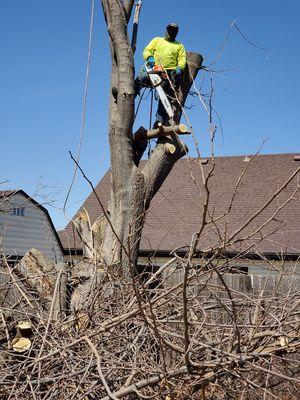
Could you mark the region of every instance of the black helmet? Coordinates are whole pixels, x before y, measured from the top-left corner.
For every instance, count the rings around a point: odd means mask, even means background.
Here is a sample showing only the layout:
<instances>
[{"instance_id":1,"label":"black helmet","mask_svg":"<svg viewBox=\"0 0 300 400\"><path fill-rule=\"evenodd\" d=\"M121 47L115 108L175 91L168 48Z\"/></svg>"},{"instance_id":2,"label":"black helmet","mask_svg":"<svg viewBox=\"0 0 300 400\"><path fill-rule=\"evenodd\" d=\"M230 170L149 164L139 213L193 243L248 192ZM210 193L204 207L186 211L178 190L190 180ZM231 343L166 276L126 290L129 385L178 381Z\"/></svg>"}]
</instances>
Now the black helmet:
<instances>
[{"instance_id":1,"label":"black helmet","mask_svg":"<svg viewBox=\"0 0 300 400\"><path fill-rule=\"evenodd\" d=\"M166 28L167 34L168 37L173 41L174 41L178 33L179 28L177 24L173 22L172 22L168 24Z\"/></svg>"}]
</instances>

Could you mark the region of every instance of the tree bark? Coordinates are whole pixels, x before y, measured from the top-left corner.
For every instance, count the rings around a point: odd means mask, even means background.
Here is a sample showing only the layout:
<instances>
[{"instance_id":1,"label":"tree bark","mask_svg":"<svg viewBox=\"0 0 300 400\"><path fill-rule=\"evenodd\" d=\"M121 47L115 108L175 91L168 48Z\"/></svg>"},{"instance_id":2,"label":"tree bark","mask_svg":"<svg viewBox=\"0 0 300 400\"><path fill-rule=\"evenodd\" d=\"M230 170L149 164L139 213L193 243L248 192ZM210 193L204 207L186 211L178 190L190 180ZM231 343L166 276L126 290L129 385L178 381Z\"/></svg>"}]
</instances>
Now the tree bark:
<instances>
[{"instance_id":1,"label":"tree bark","mask_svg":"<svg viewBox=\"0 0 300 400\"><path fill-rule=\"evenodd\" d=\"M103 265L112 271L121 274L128 274L128 269L135 265L137 260L141 235L146 213L151 200L171 170L175 162L187 152L186 146L182 143L177 134L173 133L156 146L143 170L137 167L138 162L135 158L132 130L134 115L134 65L133 54L127 32L127 19L131 12L133 2L127 1L122 4L117 0L102 0L103 9L110 39L112 65L109 128L109 136L111 159L111 198L109 206L110 220L106 227L101 247L99 251ZM178 98L181 104L175 107L175 122L178 126L181 116L181 107L184 103L192 83L201 67L202 57L195 53L188 53L188 65L185 72L182 88L178 94ZM166 141L169 145L165 146Z\"/></svg>"},{"instance_id":2,"label":"tree bark","mask_svg":"<svg viewBox=\"0 0 300 400\"><path fill-rule=\"evenodd\" d=\"M128 204L132 195L132 187L127 184L132 181L134 172L133 168L132 137L132 128L134 112L134 67L132 50L127 35L127 28L126 17L130 14L128 8L126 10L118 0L102 0L103 9L110 39L112 66L109 126L109 136L111 159L111 171L112 175L111 186L110 217L111 224L114 228L114 232L109 226L105 232L101 254L104 262L107 266L119 264L121 260L123 240L124 241L126 226L128 226L130 213L129 214ZM131 2L125 2L129 6Z\"/></svg>"},{"instance_id":3,"label":"tree bark","mask_svg":"<svg viewBox=\"0 0 300 400\"><path fill-rule=\"evenodd\" d=\"M78 233L82 241L83 247L83 255L88 258L90 258L90 259L94 257L94 249L93 234L88 213L85 209L84 210L80 212L77 216L74 221L74 225L75 225Z\"/></svg>"}]
</instances>

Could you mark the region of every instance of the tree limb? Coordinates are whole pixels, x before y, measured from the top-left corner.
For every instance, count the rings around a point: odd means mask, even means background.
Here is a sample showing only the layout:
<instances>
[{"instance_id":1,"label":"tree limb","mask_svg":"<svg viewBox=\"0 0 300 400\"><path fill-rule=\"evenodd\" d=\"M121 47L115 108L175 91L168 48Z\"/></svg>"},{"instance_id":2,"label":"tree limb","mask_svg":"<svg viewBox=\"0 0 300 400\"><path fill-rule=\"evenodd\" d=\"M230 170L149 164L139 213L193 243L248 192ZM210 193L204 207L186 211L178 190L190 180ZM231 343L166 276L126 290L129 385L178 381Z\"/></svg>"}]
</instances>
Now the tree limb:
<instances>
[{"instance_id":1,"label":"tree limb","mask_svg":"<svg viewBox=\"0 0 300 400\"><path fill-rule=\"evenodd\" d=\"M123 3L126 17L127 23L128 23L131 17L132 9L134 4L134 0L124 0Z\"/></svg>"},{"instance_id":2,"label":"tree limb","mask_svg":"<svg viewBox=\"0 0 300 400\"><path fill-rule=\"evenodd\" d=\"M138 2L136 5L134 16L133 24L133 28L132 37L131 46L133 53L134 54L135 54L136 48L137 37L138 29L139 16L142 4L142 1L138 1Z\"/></svg>"},{"instance_id":3,"label":"tree limb","mask_svg":"<svg viewBox=\"0 0 300 400\"><path fill-rule=\"evenodd\" d=\"M145 204L148 205L155 194L159 189L173 167L174 163L183 156L187 154L188 150L177 134L173 134L161 142L159 142L151 154L150 158L143 169L143 172L145 176L146 188L146 195ZM183 75L182 83L177 96L177 101L175 107L175 113L174 120L175 124L179 124L182 113L182 110L190 89L202 65L203 58L199 53L187 52L187 65ZM164 144L167 141L174 145L177 150L173 153L169 153L165 151Z\"/></svg>"}]
</instances>

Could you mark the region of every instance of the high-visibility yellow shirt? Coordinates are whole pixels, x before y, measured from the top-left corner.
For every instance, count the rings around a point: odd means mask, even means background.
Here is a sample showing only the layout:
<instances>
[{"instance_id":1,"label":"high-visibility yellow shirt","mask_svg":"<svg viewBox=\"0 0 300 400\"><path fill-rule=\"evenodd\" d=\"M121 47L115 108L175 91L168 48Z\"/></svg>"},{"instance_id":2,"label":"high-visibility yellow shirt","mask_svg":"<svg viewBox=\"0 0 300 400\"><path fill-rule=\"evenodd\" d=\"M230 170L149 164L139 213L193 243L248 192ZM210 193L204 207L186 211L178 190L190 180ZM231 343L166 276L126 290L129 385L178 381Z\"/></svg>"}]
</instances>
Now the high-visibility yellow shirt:
<instances>
[{"instance_id":1,"label":"high-visibility yellow shirt","mask_svg":"<svg viewBox=\"0 0 300 400\"><path fill-rule=\"evenodd\" d=\"M162 37L157 37L152 39L150 43L146 46L143 52L143 56L144 60L147 60L149 56L153 56L155 60L155 64L163 66L166 69L174 69L179 66L184 70L186 63L186 52L184 47L181 43L177 41L171 42Z\"/></svg>"}]
</instances>

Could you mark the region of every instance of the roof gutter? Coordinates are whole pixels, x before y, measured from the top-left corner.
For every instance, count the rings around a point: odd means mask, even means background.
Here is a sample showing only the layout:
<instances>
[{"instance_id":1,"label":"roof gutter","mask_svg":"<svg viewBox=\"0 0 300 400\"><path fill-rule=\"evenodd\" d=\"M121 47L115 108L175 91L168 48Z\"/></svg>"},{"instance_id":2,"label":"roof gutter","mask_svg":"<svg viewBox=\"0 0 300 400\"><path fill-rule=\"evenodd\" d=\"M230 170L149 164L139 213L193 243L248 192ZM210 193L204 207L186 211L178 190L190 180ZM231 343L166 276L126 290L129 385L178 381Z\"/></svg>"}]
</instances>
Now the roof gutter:
<instances>
[{"instance_id":1,"label":"roof gutter","mask_svg":"<svg viewBox=\"0 0 300 400\"><path fill-rule=\"evenodd\" d=\"M227 252L225 253L221 253L220 256L221 259L232 259L238 257L243 260L254 260L287 261L300 261L300 254L292 253L282 253L280 254L272 252L265 252L260 255L256 253ZM146 257L150 258L159 257L169 258L173 257L173 252L166 250L139 250L139 257ZM83 256L83 249L69 248L64 250L64 256ZM213 256L214 252L206 253L199 251L195 253L195 258L201 258L205 256L205 258L209 258ZM186 256L187 252L185 251L178 251L175 253L182 257Z\"/></svg>"},{"instance_id":2,"label":"roof gutter","mask_svg":"<svg viewBox=\"0 0 300 400\"><path fill-rule=\"evenodd\" d=\"M300 261L300 254L294 253L283 253L265 252L260 255L256 253L240 252L232 252L228 251L220 254L220 259L230 259L238 257L243 260L247 259L254 260L264 260L283 261L281 260L290 261ZM158 251L150 250L139 250L139 257L171 257L175 254L167 250L156 250ZM201 258L205 256L205 258L210 258L215 254L212 252L203 252L199 251L195 253L195 258ZM187 251L181 251L175 251L181 257L187 256Z\"/></svg>"}]
</instances>

